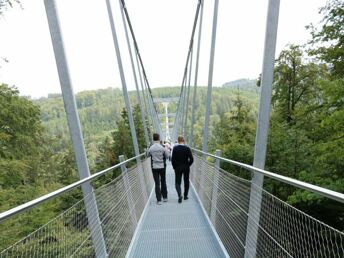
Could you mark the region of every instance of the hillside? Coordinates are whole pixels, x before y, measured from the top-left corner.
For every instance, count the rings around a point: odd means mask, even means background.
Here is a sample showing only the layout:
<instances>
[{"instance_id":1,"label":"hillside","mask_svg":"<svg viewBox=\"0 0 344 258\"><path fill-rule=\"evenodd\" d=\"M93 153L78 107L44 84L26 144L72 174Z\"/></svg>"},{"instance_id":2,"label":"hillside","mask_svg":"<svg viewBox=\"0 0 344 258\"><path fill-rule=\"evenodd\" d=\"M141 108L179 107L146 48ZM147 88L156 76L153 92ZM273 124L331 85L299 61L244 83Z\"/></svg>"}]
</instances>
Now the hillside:
<instances>
[{"instance_id":1,"label":"hillside","mask_svg":"<svg viewBox=\"0 0 344 258\"><path fill-rule=\"evenodd\" d=\"M260 88L258 87L257 86L257 80L255 79L239 79L233 81L227 82L222 85L222 87L232 89L239 89L243 91L251 91L256 92L258 93Z\"/></svg>"},{"instance_id":2,"label":"hillside","mask_svg":"<svg viewBox=\"0 0 344 258\"><path fill-rule=\"evenodd\" d=\"M76 94L77 106L86 144L99 142L112 131L116 129L116 121L120 119L121 112L125 105L121 89L109 88L82 92ZM51 94L46 98L42 98L34 102L39 105L41 112L41 119L49 135L60 139L61 145L59 148L63 149L69 140L67 122L63 104L62 96L58 94ZM228 112L233 104L233 100L238 93L238 89L228 88L220 88L214 87L213 91L212 110L212 114L220 115L223 112ZM196 108L196 119L198 125L205 122L201 119L204 115L204 105L206 93L206 87L198 87ZM166 87L162 88L154 88L152 91L154 97L172 97L179 96L180 91L180 87ZM255 109L258 98L257 94L248 90L240 90L240 96L247 102L251 104L253 109ZM129 95L132 106L137 105L137 96L135 91L130 91ZM175 105L171 105L170 112L174 112ZM162 112L163 108L158 106L158 110ZM191 119L191 112L189 112L190 117Z\"/></svg>"}]
</instances>

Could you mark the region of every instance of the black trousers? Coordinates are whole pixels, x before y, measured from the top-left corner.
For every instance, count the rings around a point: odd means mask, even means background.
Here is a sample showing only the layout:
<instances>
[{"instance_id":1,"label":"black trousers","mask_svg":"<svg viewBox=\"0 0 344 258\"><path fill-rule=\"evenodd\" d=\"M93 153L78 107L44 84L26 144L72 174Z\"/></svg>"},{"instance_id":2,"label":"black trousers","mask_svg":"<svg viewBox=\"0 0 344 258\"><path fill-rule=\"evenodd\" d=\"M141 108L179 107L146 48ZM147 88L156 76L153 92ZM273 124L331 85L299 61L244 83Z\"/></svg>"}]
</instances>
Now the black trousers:
<instances>
[{"instance_id":1,"label":"black trousers","mask_svg":"<svg viewBox=\"0 0 344 258\"><path fill-rule=\"evenodd\" d=\"M188 196L189 188L189 178L190 170L175 170L175 185L177 193L179 198L181 197L181 181L183 175L184 187L184 197L186 197Z\"/></svg>"},{"instance_id":2,"label":"black trousers","mask_svg":"<svg viewBox=\"0 0 344 258\"><path fill-rule=\"evenodd\" d=\"M157 201L161 201L161 196L162 194L163 198L167 198L167 194L166 175L166 169L164 168L160 169L152 169L154 181L155 183L155 190ZM160 185L161 183L161 187Z\"/></svg>"}]
</instances>

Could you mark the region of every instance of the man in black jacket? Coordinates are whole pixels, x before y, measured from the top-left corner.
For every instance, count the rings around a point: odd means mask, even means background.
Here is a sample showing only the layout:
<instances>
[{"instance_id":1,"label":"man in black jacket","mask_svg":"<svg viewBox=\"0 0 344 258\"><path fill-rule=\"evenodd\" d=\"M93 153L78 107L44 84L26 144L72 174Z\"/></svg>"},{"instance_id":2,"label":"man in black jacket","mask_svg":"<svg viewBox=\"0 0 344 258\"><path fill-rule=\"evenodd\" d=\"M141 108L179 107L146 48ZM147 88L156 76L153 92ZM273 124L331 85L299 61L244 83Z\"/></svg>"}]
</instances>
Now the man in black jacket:
<instances>
[{"instance_id":1,"label":"man in black jacket","mask_svg":"<svg viewBox=\"0 0 344 258\"><path fill-rule=\"evenodd\" d=\"M188 200L189 182L190 166L192 165L193 161L193 157L191 151L189 147L185 145L184 137L182 136L178 136L178 145L177 145L173 148L172 155L172 165L175 171L175 185L178 195L178 202L181 203L182 201L183 196L181 194L181 180L183 174L184 186L184 200Z\"/></svg>"}]
</instances>

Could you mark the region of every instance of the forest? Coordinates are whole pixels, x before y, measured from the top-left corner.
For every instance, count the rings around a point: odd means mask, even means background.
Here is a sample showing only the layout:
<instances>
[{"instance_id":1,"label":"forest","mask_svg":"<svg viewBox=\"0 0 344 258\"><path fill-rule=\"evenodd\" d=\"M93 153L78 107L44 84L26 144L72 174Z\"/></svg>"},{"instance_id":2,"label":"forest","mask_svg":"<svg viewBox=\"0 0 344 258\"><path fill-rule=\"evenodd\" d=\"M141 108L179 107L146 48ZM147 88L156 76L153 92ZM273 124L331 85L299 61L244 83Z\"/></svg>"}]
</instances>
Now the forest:
<instances>
[{"instance_id":1,"label":"forest","mask_svg":"<svg viewBox=\"0 0 344 258\"><path fill-rule=\"evenodd\" d=\"M313 39L303 46L289 44L277 57L275 67L269 137L265 169L283 175L294 178L339 192L344 193L344 1L331 0L320 11L323 18L320 28L309 24L308 29ZM21 96L15 87L2 83L0 87L0 213L78 180L78 175L71 145L62 97L58 94L51 94L46 98L34 100ZM96 172L118 163L118 156L123 154L127 157L133 156L133 150L128 119L121 90L112 88L81 92L75 95L82 127L89 164L92 173ZM260 84L260 79L255 80L242 80L226 83L221 87L213 87L212 106L210 124L209 153L221 148L224 157L252 165ZM264 188L295 207L339 230L344 231L344 206L306 191L299 190L281 183L266 179ZM0 224L0 250L20 239L50 220L81 198L81 191L74 191L62 197L46 203L21 215ZM204 123L206 87L198 87L196 102L195 147L201 148ZM146 149L140 112L135 92L129 92L141 152ZM179 97L180 87L153 88L153 97ZM248 173L223 164L223 168L231 173L247 178L251 177ZM190 130L191 111L189 112L186 139ZM171 113L176 107L171 105ZM156 108L162 112L162 106Z\"/></svg>"}]
</instances>

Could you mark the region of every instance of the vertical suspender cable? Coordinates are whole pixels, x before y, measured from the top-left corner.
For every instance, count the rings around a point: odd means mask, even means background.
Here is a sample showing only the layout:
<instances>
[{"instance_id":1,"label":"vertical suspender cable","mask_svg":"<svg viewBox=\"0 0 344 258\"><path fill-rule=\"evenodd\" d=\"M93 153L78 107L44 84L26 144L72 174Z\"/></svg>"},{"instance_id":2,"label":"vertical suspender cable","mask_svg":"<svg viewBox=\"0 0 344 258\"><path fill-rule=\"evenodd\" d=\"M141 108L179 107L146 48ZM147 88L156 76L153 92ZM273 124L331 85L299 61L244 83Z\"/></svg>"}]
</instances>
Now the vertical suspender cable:
<instances>
[{"instance_id":1,"label":"vertical suspender cable","mask_svg":"<svg viewBox=\"0 0 344 258\"><path fill-rule=\"evenodd\" d=\"M179 132L180 122L180 117L182 113L183 102L184 86L186 71L184 71L183 79L181 85L181 89L178 103L175 120L174 122L173 135L173 139L171 140L176 140L177 136Z\"/></svg>"},{"instance_id":2,"label":"vertical suspender cable","mask_svg":"<svg viewBox=\"0 0 344 258\"><path fill-rule=\"evenodd\" d=\"M198 42L196 59L195 72L195 77L193 93L192 108L192 115L190 133L189 142L190 146L194 147L194 141L193 136L195 120L195 116L196 98L197 91L198 77L199 58L200 52L201 38L202 26L203 20L203 16L204 0L201 0L201 6L199 27L198 36Z\"/></svg>"},{"instance_id":3,"label":"vertical suspender cable","mask_svg":"<svg viewBox=\"0 0 344 258\"><path fill-rule=\"evenodd\" d=\"M264 170L269 126L270 112L273 78L276 45L277 35L280 0L269 0L266 27L264 53L262 76L262 86L260 96L259 109L255 145L253 166ZM251 185L249 209L249 214L246 237L245 252L245 257L256 257L258 235L258 227L260 219L260 213L261 207L263 182L264 176L255 172L254 171Z\"/></svg>"},{"instance_id":4,"label":"vertical suspender cable","mask_svg":"<svg viewBox=\"0 0 344 258\"><path fill-rule=\"evenodd\" d=\"M60 28L60 24L58 14L58 9L55 0L45 0L44 2L49 28L59 77L68 124L80 179L83 179L90 176L89 166L87 160L80 122L77 110L75 98L70 78L68 64L64 49L63 36ZM81 186L84 198L86 213L91 234L91 238L94 246L96 257L107 257L107 252L100 219L95 196L91 185L88 181Z\"/></svg>"},{"instance_id":5,"label":"vertical suspender cable","mask_svg":"<svg viewBox=\"0 0 344 258\"><path fill-rule=\"evenodd\" d=\"M204 130L203 139L203 145L202 150L203 152L207 152L208 143L209 129L208 131L209 125L210 114L211 106L212 86L213 70L214 62L215 48L216 38L217 22L218 8L219 0L215 0L214 3L213 25L212 32L211 50L210 55L209 71L208 80L208 87L206 99L206 109Z\"/></svg>"},{"instance_id":6,"label":"vertical suspender cable","mask_svg":"<svg viewBox=\"0 0 344 258\"><path fill-rule=\"evenodd\" d=\"M180 132L183 132L183 119L185 104L185 98L187 73L187 67L185 67L184 75L183 77L181 91L179 104L178 113L178 118L176 126L176 139ZM181 127L182 125L182 129Z\"/></svg>"},{"instance_id":7,"label":"vertical suspender cable","mask_svg":"<svg viewBox=\"0 0 344 258\"><path fill-rule=\"evenodd\" d=\"M138 156L140 155L138 143L133 116L131 109L126 83L121 56L117 35L114 22L110 0L106 0L106 3L108 14L112 35L115 48L120 75L124 97L124 99L128 115L129 124L132 138L134 148L135 156L137 156L137 165L139 169L139 178L142 191L143 195L146 200L148 199L148 195L144 186L144 178L143 171L140 159Z\"/></svg>"},{"instance_id":8,"label":"vertical suspender cable","mask_svg":"<svg viewBox=\"0 0 344 258\"><path fill-rule=\"evenodd\" d=\"M219 0L215 0L214 3L213 25L212 32L211 50L210 53L209 69L208 82L208 87L206 99L206 107L205 122L203 136L203 144L202 148L203 152L207 152L208 145L209 127L210 114L211 106L212 86L213 70L214 63L215 49L216 36L217 24L217 20L218 8ZM203 163L201 170L202 171L200 181L200 187L202 188L204 187L205 179L205 168ZM201 193L201 197L202 199L202 195Z\"/></svg>"},{"instance_id":9,"label":"vertical suspender cable","mask_svg":"<svg viewBox=\"0 0 344 258\"><path fill-rule=\"evenodd\" d=\"M138 56L139 61L141 65L143 77L147 86L149 94L152 100L152 104L154 109L154 115L157 116L157 111L153 101L153 98L149 83L147 77L141 56L139 50L135 35L133 29L126 5L124 0L120 0L122 4L122 5L125 15L127 21L131 34L134 43L134 47ZM159 122L158 122L157 127L158 125L158 130L161 134L161 126ZM160 118L156 117L154 118L158 121L159 119Z\"/></svg>"},{"instance_id":10,"label":"vertical suspender cable","mask_svg":"<svg viewBox=\"0 0 344 258\"><path fill-rule=\"evenodd\" d=\"M181 101L186 99L183 99L183 92L184 94L186 93L182 90L186 90L182 87L186 85L187 71L188 66L192 48L194 40L193 41L194 36L200 9L201 4L201 0L199 0L197 6L196 12L193 25L191 37L187 56L186 60L186 64L184 69L184 73L182 83L180 98L178 105L177 112L178 117L182 118L180 119L176 119L174 125L174 130L173 128L174 135L178 134L179 128L179 124L177 123L183 123L183 113L184 115L183 107L185 103L185 102Z\"/></svg>"},{"instance_id":11,"label":"vertical suspender cable","mask_svg":"<svg viewBox=\"0 0 344 258\"><path fill-rule=\"evenodd\" d=\"M135 155L136 156L140 155L138 144L136 132L132 113L130 105L130 101L128 95L125 76L124 74L123 67L119 45L113 17L112 12L112 8L110 2L110 0L106 0L107 8L112 34L114 44L116 52L118 66L119 68L120 76L122 84L122 88L126 107L128 115L129 124L134 147Z\"/></svg>"},{"instance_id":12,"label":"vertical suspender cable","mask_svg":"<svg viewBox=\"0 0 344 258\"><path fill-rule=\"evenodd\" d=\"M184 120L186 105L185 107L186 97L187 88L186 90L187 80L187 76L184 81L183 88L182 103L181 101L182 105L180 120L179 124L181 127L181 131L180 129L181 134L184 134ZM186 73L187 75L187 70Z\"/></svg>"},{"instance_id":13,"label":"vertical suspender cable","mask_svg":"<svg viewBox=\"0 0 344 258\"><path fill-rule=\"evenodd\" d=\"M140 108L142 124L144 129L144 133L146 144L146 146L149 146L149 141L147 129L145 121L145 113L143 108L140 94L138 84L137 76L136 74L134 62L132 54L130 40L129 40L127 28L122 6L120 1L120 6L123 24L126 38L129 54L132 68L135 85L136 89L139 107Z\"/></svg>"},{"instance_id":14,"label":"vertical suspender cable","mask_svg":"<svg viewBox=\"0 0 344 258\"><path fill-rule=\"evenodd\" d=\"M182 98L183 88L183 83L182 83L179 99L177 107L176 114L175 118L174 125L172 133L172 141L176 140L178 132L179 123L180 111Z\"/></svg>"},{"instance_id":15,"label":"vertical suspender cable","mask_svg":"<svg viewBox=\"0 0 344 258\"><path fill-rule=\"evenodd\" d=\"M189 69L188 84L186 102L185 120L184 125L184 134L186 137L187 131L187 125L188 117L189 101L190 91L191 83L192 67L193 51L193 47L192 47L190 59L190 65Z\"/></svg>"},{"instance_id":16,"label":"vertical suspender cable","mask_svg":"<svg viewBox=\"0 0 344 258\"><path fill-rule=\"evenodd\" d=\"M136 63L139 75L141 90L143 99L144 107L145 111L147 115L147 121L148 125L147 132L148 130L149 139L150 139L151 131L152 131L150 122L149 118L151 118L150 109L148 109L148 106L146 98L146 91L145 91L142 77L141 70L139 63L138 58L135 50L135 55ZM150 144L150 140L149 141Z\"/></svg>"},{"instance_id":17,"label":"vertical suspender cable","mask_svg":"<svg viewBox=\"0 0 344 258\"><path fill-rule=\"evenodd\" d=\"M187 73L187 65L184 69L183 80L182 79L181 89L178 106L178 119L176 122L176 139L178 134L179 136L180 129L181 123L182 125L184 111L184 107L185 85ZM187 61L188 63L188 58Z\"/></svg>"},{"instance_id":18,"label":"vertical suspender cable","mask_svg":"<svg viewBox=\"0 0 344 258\"><path fill-rule=\"evenodd\" d=\"M150 105L152 114L152 118L155 130L155 132L160 134L161 136L161 132L160 121L159 123L157 112L154 104L154 100L151 94L148 94L148 102ZM147 81L145 81L146 92L150 93L149 92L149 88L147 84Z\"/></svg>"}]
</instances>

